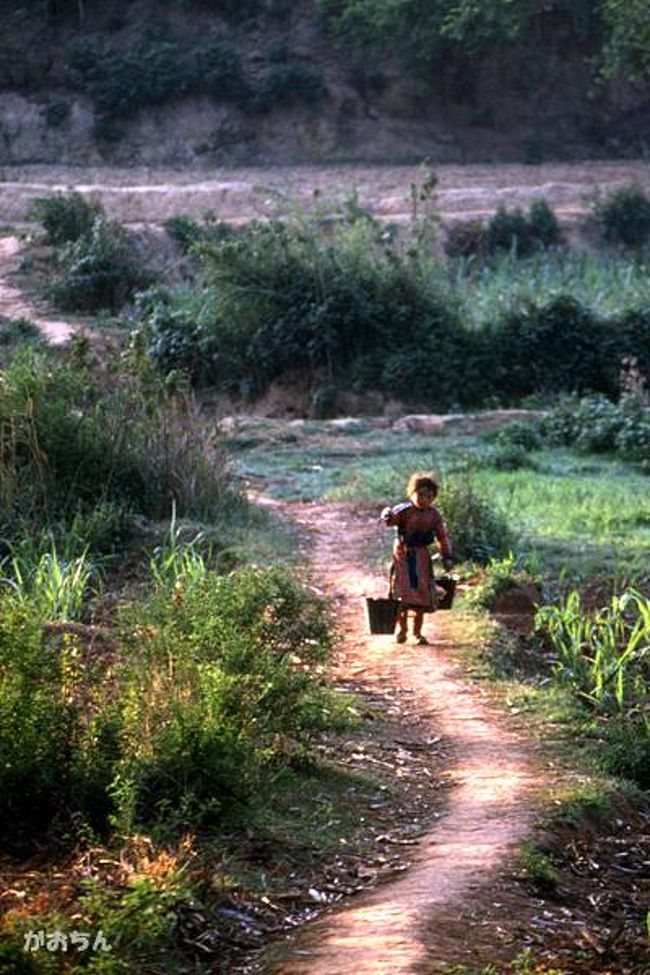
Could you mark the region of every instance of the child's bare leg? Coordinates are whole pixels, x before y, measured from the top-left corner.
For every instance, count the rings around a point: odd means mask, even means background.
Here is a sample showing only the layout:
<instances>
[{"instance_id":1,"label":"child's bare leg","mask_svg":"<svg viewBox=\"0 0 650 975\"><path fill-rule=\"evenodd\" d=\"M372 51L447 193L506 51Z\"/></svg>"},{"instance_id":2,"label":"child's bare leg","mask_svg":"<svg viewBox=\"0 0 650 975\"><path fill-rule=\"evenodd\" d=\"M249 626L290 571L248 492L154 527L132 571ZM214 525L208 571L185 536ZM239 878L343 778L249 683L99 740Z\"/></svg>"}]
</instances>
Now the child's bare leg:
<instances>
[{"instance_id":1,"label":"child's bare leg","mask_svg":"<svg viewBox=\"0 0 650 975\"><path fill-rule=\"evenodd\" d=\"M402 643L406 641L407 631L407 609L399 610L397 622L398 622L398 630L396 638L396 642Z\"/></svg>"},{"instance_id":2,"label":"child's bare leg","mask_svg":"<svg viewBox=\"0 0 650 975\"><path fill-rule=\"evenodd\" d=\"M422 636L422 629L424 617L424 612L416 609L414 616L414 625L413 629L414 635L418 643L427 643L426 638Z\"/></svg>"}]
</instances>

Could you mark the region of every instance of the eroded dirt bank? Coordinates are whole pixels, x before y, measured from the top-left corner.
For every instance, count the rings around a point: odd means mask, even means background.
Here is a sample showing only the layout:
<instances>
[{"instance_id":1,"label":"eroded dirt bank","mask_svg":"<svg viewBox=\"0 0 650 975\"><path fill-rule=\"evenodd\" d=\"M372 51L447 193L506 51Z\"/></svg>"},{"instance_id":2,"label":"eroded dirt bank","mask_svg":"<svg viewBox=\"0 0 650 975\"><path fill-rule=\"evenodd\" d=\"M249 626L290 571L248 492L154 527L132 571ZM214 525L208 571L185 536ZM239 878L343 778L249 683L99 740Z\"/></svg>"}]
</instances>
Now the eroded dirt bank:
<instances>
[{"instance_id":1,"label":"eroded dirt bank","mask_svg":"<svg viewBox=\"0 0 650 975\"><path fill-rule=\"evenodd\" d=\"M378 681L414 691L425 733L435 742L441 735L452 762L448 809L438 824L423 835L414 851L411 868L403 877L358 898L350 906L324 918L302 933L275 947L263 971L269 975L367 975L416 973L435 960L448 958L444 937L447 919L455 918L466 904L488 890L494 871L503 866L530 826L538 779L532 744L508 729L483 699L480 689L464 680L453 659L454 643L448 614L438 612L425 627L431 646L397 646L389 636L367 636L363 596L381 594L384 582L363 568L362 553L375 526L373 514L345 504L294 504L288 513L313 534L314 578L338 603L343 634L338 656L338 674L370 688Z\"/></svg>"}]
</instances>

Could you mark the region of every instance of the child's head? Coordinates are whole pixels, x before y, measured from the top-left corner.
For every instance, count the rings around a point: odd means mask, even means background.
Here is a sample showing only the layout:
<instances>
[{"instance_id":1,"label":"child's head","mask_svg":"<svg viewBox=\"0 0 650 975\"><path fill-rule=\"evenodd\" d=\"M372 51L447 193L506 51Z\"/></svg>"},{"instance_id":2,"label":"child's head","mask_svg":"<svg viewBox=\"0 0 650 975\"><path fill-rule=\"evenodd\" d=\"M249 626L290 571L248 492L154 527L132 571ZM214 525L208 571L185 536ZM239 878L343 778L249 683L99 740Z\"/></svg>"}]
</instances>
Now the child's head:
<instances>
[{"instance_id":1,"label":"child's head","mask_svg":"<svg viewBox=\"0 0 650 975\"><path fill-rule=\"evenodd\" d=\"M438 493L439 488L436 476L433 472L416 472L411 475L407 485L407 495L417 507L426 507L433 503Z\"/></svg>"}]
</instances>

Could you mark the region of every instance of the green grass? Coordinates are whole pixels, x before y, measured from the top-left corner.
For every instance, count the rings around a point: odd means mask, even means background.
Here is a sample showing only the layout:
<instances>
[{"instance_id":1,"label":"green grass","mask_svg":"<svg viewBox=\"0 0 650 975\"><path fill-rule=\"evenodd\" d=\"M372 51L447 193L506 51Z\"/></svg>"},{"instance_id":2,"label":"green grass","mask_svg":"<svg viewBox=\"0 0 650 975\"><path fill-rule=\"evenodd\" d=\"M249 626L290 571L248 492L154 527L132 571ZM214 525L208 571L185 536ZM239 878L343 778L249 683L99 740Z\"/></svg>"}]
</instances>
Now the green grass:
<instances>
[{"instance_id":1,"label":"green grass","mask_svg":"<svg viewBox=\"0 0 650 975\"><path fill-rule=\"evenodd\" d=\"M440 503L444 509L444 479L453 474L466 474L479 492L484 492L506 515L518 537L521 554L542 563L548 575L574 580L607 572L623 581L645 571L650 545L650 495L647 476L626 463L601 455L582 455L567 449L547 449L530 454L535 467L503 472L490 467L491 445L480 437L451 434L403 434L390 429L368 429L363 433L340 432L330 424L313 422L294 429L294 441L282 441L282 428L276 424L274 437L256 437L251 430L246 433L246 446L237 456L239 471L246 478L271 482L270 493L289 500L355 500L368 502L369 517L385 503L401 499L408 474L415 469L434 468L443 479Z\"/></svg>"},{"instance_id":2,"label":"green grass","mask_svg":"<svg viewBox=\"0 0 650 975\"><path fill-rule=\"evenodd\" d=\"M475 475L477 485L483 485L507 511L514 528L521 533L523 550L535 551L552 571L579 577L606 572L620 578L629 578L646 569L650 539L650 495L647 478L628 465L600 457L585 459L568 451L543 451L537 460L537 471L523 470L510 472L480 471Z\"/></svg>"},{"instance_id":3,"label":"green grass","mask_svg":"<svg viewBox=\"0 0 650 975\"><path fill-rule=\"evenodd\" d=\"M546 251L523 261L509 254L481 266L468 260L449 267L452 281L464 297L464 316L479 328L505 311L526 303L542 304L561 295L571 294L577 301L599 314L607 315L620 313L622 307L643 306L647 301L650 269L646 261L604 253L595 254L562 249L555 251Z\"/></svg>"}]
</instances>

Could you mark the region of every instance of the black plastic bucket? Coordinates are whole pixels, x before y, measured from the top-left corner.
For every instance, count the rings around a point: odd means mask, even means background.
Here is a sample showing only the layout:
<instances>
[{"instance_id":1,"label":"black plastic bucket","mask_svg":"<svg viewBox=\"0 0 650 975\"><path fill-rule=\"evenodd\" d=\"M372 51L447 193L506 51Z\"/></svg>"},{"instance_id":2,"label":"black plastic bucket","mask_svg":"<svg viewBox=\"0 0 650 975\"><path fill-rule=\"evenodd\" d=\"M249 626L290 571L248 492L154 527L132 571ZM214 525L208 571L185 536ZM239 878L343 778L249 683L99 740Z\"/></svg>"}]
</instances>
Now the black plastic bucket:
<instances>
[{"instance_id":1,"label":"black plastic bucket","mask_svg":"<svg viewBox=\"0 0 650 975\"><path fill-rule=\"evenodd\" d=\"M444 594L438 593L437 606L437 610L446 610L451 609L453 604L456 585L456 580L450 576L442 576L435 579L435 585L444 591Z\"/></svg>"},{"instance_id":2,"label":"black plastic bucket","mask_svg":"<svg viewBox=\"0 0 650 975\"><path fill-rule=\"evenodd\" d=\"M366 605L369 629L371 634L390 634L394 632L397 620L399 605L397 600L390 598L376 598L366 597Z\"/></svg>"}]
</instances>

